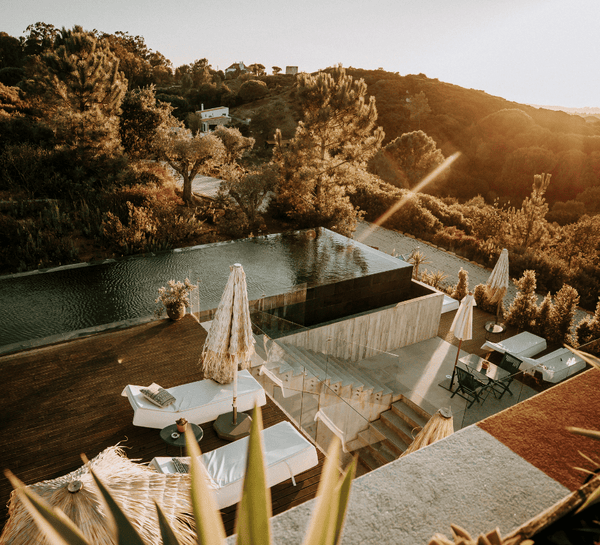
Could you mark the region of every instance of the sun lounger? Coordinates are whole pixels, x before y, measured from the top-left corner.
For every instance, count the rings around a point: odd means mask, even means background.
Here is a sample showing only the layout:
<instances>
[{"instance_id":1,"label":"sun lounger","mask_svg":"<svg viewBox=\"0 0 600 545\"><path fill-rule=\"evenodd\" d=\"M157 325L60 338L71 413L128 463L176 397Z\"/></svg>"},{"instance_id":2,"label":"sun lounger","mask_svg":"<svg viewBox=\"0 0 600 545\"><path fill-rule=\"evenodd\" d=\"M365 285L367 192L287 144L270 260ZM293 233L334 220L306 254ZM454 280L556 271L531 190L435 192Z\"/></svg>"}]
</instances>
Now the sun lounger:
<instances>
[{"instance_id":1,"label":"sun lounger","mask_svg":"<svg viewBox=\"0 0 600 545\"><path fill-rule=\"evenodd\" d=\"M566 348L560 348L538 359L534 359L527 357L522 358L523 362L520 368L531 374L536 370L541 372L544 380L549 382L556 383L561 381L581 370L586 368L586 364L584 360Z\"/></svg>"},{"instance_id":2,"label":"sun lounger","mask_svg":"<svg viewBox=\"0 0 600 545\"><path fill-rule=\"evenodd\" d=\"M232 410L233 384L223 385L209 379L186 384L167 389L175 398L175 402L167 407L161 408L148 401L140 392L141 386L127 385L121 394L128 398L134 412L133 424L137 426L161 429L169 425L174 424L176 420L182 417L194 424L200 424L212 421L219 416ZM237 407L240 412L251 410L255 405L262 406L266 404L266 399L264 389L246 369L238 373L238 388Z\"/></svg>"},{"instance_id":3,"label":"sun lounger","mask_svg":"<svg viewBox=\"0 0 600 545\"><path fill-rule=\"evenodd\" d=\"M295 486L294 476L318 465L318 458L315 446L310 442L288 422L281 422L262 431L264 445L267 486L271 487L291 478ZM241 500L246 463L246 458L249 438L246 437L202 455L202 460L209 476L210 484L219 510L237 503ZM171 457L158 457L151 461L150 466L162 473L178 473ZM175 458L177 465L189 466L189 457Z\"/></svg>"},{"instance_id":4,"label":"sun lounger","mask_svg":"<svg viewBox=\"0 0 600 545\"><path fill-rule=\"evenodd\" d=\"M524 357L531 357L541 352L547 348L546 340L529 332L523 332L504 340L499 343L488 341L483 344L481 349L485 349L494 350L501 353L508 353L521 359Z\"/></svg>"}]
</instances>

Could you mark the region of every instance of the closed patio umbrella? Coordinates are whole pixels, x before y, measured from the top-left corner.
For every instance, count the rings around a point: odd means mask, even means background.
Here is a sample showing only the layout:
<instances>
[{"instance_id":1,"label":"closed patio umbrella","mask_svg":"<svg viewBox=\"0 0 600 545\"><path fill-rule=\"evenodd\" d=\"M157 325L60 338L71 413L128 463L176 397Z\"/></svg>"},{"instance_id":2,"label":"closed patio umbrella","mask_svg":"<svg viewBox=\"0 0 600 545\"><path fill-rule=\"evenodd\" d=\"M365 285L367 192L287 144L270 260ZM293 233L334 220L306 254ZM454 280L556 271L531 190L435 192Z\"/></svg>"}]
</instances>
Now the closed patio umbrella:
<instances>
[{"instance_id":1,"label":"closed patio umbrella","mask_svg":"<svg viewBox=\"0 0 600 545\"><path fill-rule=\"evenodd\" d=\"M401 457L420 449L448 436L454 432L453 423L453 418L450 409L441 408L437 411L428 421L412 442L404 453L402 453Z\"/></svg>"},{"instance_id":2,"label":"closed patio umbrella","mask_svg":"<svg viewBox=\"0 0 600 545\"><path fill-rule=\"evenodd\" d=\"M486 284L487 295L492 303L497 303L497 310L495 322L490 321L486 323L485 328L488 332L497 333L504 331L504 325L498 323L501 303L508 289L509 283L509 255L507 249L503 249L497 262Z\"/></svg>"},{"instance_id":3,"label":"closed patio umbrella","mask_svg":"<svg viewBox=\"0 0 600 545\"><path fill-rule=\"evenodd\" d=\"M100 494L93 480L91 468L109 488L111 493L146 543L153 543L160 534L157 512L154 500L158 502L181 544L196 544L190 494L190 475L165 475L128 459L119 447L109 447L77 470L58 478L29 485L30 489L47 501L51 506L60 508L82 532L89 542L95 545L114 545L115 541L108 527L100 498ZM15 491L12 491L8 506L9 518L0 537L0 543L10 543L14 545L44 545L49 543L41 532Z\"/></svg>"},{"instance_id":4,"label":"closed patio umbrella","mask_svg":"<svg viewBox=\"0 0 600 545\"><path fill-rule=\"evenodd\" d=\"M231 272L229 278L206 339L201 356L201 367L205 379L211 379L222 384L233 383L233 411L219 417L213 426L220 438L234 440L249 434L251 418L243 412L238 419L237 408L237 377L238 365L247 370L250 366L250 359L254 351L255 340L252 331L245 273L241 264L237 263L230 267Z\"/></svg>"},{"instance_id":5,"label":"closed patio umbrella","mask_svg":"<svg viewBox=\"0 0 600 545\"><path fill-rule=\"evenodd\" d=\"M476 304L473 294L470 291L462 300L452 323L450 330L459 341L457 352L450 384L450 390L452 387L461 345L463 340L468 340L472 339L473 308Z\"/></svg>"}]
</instances>

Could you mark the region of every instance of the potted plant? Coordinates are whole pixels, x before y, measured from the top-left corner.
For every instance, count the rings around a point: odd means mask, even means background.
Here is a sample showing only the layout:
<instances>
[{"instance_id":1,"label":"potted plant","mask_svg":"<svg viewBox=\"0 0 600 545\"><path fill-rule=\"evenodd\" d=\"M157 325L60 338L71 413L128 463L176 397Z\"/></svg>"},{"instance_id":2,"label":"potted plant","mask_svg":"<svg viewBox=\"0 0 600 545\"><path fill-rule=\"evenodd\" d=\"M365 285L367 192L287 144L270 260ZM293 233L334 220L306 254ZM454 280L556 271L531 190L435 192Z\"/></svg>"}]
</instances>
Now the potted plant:
<instances>
[{"instance_id":1,"label":"potted plant","mask_svg":"<svg viewBox=\"0 0 600 545\"><path fill-rule=\"evenodd\" d=\"M168 281L168 286L159 288L159 295L155 303L160 303L160 307L155 312L155 317L161 317L165 309L167 314L171 320L177 320L182 318L185 314L186 307L191 307L190 294L197 286L190 283L187 277L184 282L172 280Z\"/></svg>"},{"instance_id":2,"label":"potted plant","mask_svg":"<svg viewBox=\"0 0 600 545\"><path fill-rule=\"evenodd\" d=\"M183 433L186 431L187 425L187 420L182 417L175 421L177 422L176 423L178 432Z\"/></svg>"}]
</instances>

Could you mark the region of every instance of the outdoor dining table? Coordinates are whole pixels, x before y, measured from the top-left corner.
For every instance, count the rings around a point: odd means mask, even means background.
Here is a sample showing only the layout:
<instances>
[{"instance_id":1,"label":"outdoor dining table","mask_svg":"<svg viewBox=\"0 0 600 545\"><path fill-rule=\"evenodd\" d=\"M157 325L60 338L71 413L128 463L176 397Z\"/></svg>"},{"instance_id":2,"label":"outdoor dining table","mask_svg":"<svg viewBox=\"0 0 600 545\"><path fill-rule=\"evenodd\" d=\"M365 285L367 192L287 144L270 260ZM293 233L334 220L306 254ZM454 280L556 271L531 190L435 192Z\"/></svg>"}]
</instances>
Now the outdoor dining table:
<instances>
[{"instance_id":1,"label":"outdoor dining table","mask_svg":"<svg viewBox=\"0 0 600 545\"><path fill-rule=\"evenodd\" d=\"M474 354L470 354L464 357L463 357L458 360L462 368L474 376L479 381L484 383L493 385L494 383L509 379L512 376L510 372Z\"/></svg>"}]
</instances>

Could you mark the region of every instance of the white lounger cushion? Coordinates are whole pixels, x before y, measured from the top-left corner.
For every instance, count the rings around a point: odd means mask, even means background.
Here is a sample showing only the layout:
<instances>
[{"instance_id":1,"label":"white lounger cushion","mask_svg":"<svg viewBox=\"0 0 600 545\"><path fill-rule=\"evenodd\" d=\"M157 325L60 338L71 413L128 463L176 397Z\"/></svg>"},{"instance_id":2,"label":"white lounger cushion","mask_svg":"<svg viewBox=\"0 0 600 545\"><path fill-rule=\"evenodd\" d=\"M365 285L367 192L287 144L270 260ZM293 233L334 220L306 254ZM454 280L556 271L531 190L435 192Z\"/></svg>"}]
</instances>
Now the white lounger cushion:
<instances>
[{"instance_id":1,"label":"white lounger cushion","mask_svg":"<svg viewBox=\"0 0 600 545\"><path fill-rule=\"evenodd\" d=\"M271 487L311 468L319 464L315 446L310 442L288 422L281 422L262 431L265 455L267 486ZM220 510L239 502L241 498L246 467L247 450L249 438L246 437L200 456L213 483L214 497ZM175 469L169 457L156 457L149 463L158 471L164 473L174 473ZM183 461L189 464L189 458L182 458Z\"/></svg>"},{"instance_id":2,"label":"white lounger cushion","mask_svg":"<svg viewBox=\"0 0 600 545\"><path fill-rule=\"evenodd\" d=\"M182 416L194 424L199 424L214 421L219 415L232 411L233 383L223 385L209 379L182 385L167 389L175 398L175 402L167 407L161 408L148 401L140 391L142 386L127 385L121 394L127 397L134 411L133 424L137 426L161 429L173 423ZM264 389L246 369L238 373L238 390L237 407L240 412L251 410L255 405L262 406L266 404L266 399Z\"/></svg>"},{"instance_id":3,"label":"white lounger cushion","mask_svg":"<svg viewBox=\"0 0 600 545\"><path fill-rule=\"evenodd\" d=\"M547 344L545 339L529 332L523 332L504 340L499 343L488 341L482 345L481 349L488 349L497 351L501 353L508 353L520 358L533 356L541 352L547 348Z\"/></svg>"},{"instance_id":4,"label":"white lounger cushion","mask_svg":"<svg viewBox=\"0 0 600 545\"><path fill-rule=\"evenodd\" d=\"M541 371L544 380L549 382L556 383L563 380L586 367L585 361L566 348L560 348L538 359L524 357L521 368L528 372L532 372L535 370Z\"/></svg>"}]
</instances>

